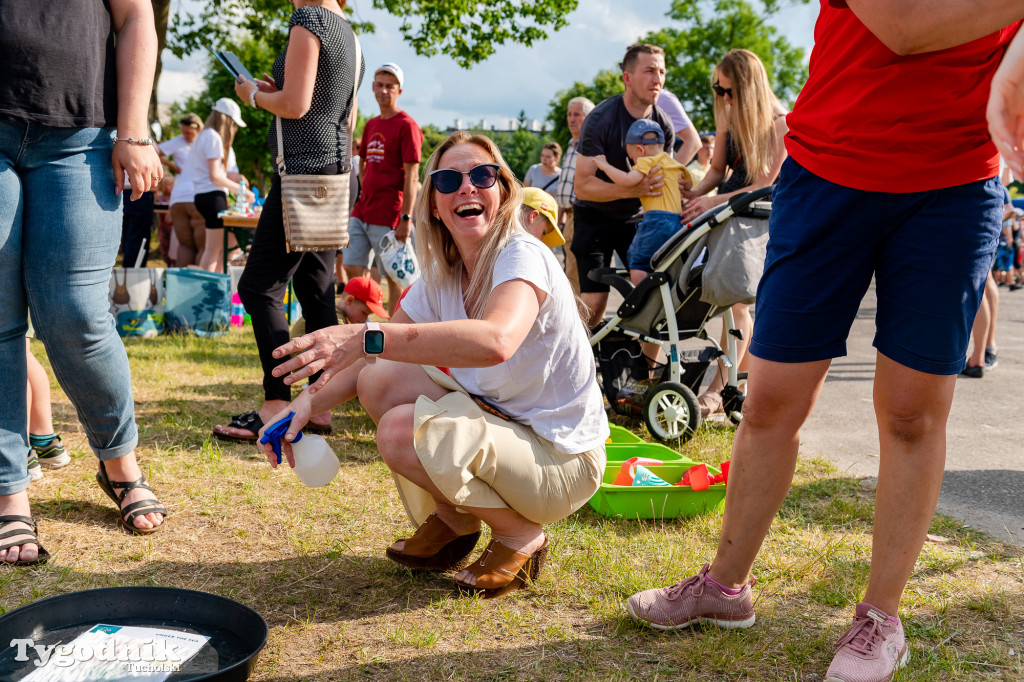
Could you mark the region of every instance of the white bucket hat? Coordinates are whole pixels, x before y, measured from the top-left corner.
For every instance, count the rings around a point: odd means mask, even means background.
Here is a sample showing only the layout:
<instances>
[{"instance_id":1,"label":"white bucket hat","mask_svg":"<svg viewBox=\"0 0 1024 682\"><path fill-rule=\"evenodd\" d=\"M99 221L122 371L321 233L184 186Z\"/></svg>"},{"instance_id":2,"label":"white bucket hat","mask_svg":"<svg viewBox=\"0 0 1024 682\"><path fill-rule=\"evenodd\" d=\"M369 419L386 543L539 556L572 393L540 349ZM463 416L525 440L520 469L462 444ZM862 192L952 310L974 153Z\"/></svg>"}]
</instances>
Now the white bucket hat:
<instances>
[{"instance_id":1,"label":"white bucket hat","mask_svg":"<svg viewBox=\"0 0 1024 682\"><path fill-rule=\"evenodd\" d=\"M228 116L240 127L247 127L241 116L241 111L240 107L233 99L225 97L217 100L211 109Z\"/></svg>"}]
</instances>

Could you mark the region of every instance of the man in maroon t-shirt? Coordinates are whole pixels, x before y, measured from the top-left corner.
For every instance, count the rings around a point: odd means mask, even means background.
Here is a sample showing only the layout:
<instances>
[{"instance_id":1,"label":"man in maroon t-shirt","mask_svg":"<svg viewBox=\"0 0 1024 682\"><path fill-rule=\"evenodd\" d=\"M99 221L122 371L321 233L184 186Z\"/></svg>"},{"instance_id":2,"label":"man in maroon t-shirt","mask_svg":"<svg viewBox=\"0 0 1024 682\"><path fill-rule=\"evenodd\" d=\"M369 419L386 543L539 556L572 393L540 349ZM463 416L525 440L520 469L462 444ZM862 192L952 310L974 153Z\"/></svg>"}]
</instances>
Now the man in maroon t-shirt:
<instances>
[{"instance_id":1,"label":"man in maroon t-shirt","mask_svg":"<svg viewBox=\"0 0 1024 682\"><path fill-rule=\"evenodd\" d=\"M343 252L343 262L349 278L369 275L371 250L379 250L380 241L392 233L398 241L406 242L412 233L411 213L418 186L418 173L423 135L417 123L405 112L398 108L397 101L402 91L404 76L400 66L389 62L380 66L374 74L373 91L382 113L367 122L362 135L360 149L360 169L361 189L349 223L350 242ZM389 295L388 300L389 311L393 312L402 291L396 282L388 278ZM378 268L383 272L383 266L377 258Z\"/></svg>"}]
</instances>

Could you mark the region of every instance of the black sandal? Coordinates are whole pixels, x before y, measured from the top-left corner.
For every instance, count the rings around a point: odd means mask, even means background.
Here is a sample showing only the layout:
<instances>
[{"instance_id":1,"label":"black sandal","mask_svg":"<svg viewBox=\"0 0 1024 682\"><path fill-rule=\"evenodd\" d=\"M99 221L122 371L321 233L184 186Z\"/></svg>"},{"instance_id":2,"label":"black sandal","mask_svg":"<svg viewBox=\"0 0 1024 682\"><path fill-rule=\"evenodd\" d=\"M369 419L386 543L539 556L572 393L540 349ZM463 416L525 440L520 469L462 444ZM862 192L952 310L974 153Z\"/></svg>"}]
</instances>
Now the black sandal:
<instances>
[{"instance_id":1,"label":"black sandal","mask_svg":"<svg viewBox=\"0 0 1024 682\"><path fill-rule=\"evenodd\" d=\"M214 437L222 441L245 443L255 443L258 439L260 430L265 426L257 411L253 411L234 416L229 423L228 427L251 431L253 436L239 436L221 432L217 430L213 430ZM332 433L332 426L328 424L318 424L309 421L303 428L304 432L323 435L328 435Z\"/></svg>"},{"instance_id":2,"label":"black sandal","mask_svg":"<svg viewBox=\"0 0 1024 682\"><path fill-rule=\"evenodd\" d=\"M0 565L22 566L39 565L47 562L51 555L39 542L37 524L32 518L18 515L2 515L0 519L0 530L13 523L20 522L30 526L32 530L20 528L9 530L5 532L0 532L0 540L20 535L31 536L26 539L15 542L9 542L0 546L0 550L5 550L14 547L18 547L28 544L36 544L38 548L38 555L36 559L30 560L20 560L13 562L0 562Z\"/></svg>"},{"instance_id":3,"label":"black sandal","mask_svg":"<svg viewBox=\"0 0 1024 682\"><path fill-rule=\"evenodd\" d=\"M151 534L162 528L169 514L157 499L144 499L129 504L122 508L121 503L130 491L140 488L148 490L155 493L147 483L144 474L134 481L128 482L114 481L107 476L103 461L100 459L100 470L96 475L97 482L103 491L114 501L118 508L121 526L127 531L140 534ZM158 513L164 515L164 521L153 528L143 529L134 526L133 522L136 517L144 515L149 513ZM117 492L118 487L124 490Z\"/></svg>"},{"instance_id":4,"label":"black sandal","mask_svg":"<svg viewBox=\"0 0 1024 682\"><path fill-rule=\"evenodd\" d=\"M232 428L246 430L251 432L253 436L238 436L233 434L223 433L217 430L213 430L214 437L220 440L231 442L246 443L255 443L258 439L259 431L265 426L257 411L252 411L233 416L228 426Z\"/></svg>"}]
</instances>

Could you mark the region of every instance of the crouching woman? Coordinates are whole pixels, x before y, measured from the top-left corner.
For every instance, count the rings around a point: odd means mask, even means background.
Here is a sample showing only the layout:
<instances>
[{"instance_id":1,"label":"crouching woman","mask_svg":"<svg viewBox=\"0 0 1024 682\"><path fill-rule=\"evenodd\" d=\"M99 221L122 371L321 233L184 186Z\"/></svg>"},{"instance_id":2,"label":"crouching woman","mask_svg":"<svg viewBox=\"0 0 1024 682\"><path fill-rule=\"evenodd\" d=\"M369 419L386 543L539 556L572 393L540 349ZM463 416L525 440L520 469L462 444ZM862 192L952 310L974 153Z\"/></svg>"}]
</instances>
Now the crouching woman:
<instances>
[{"instance_id":1,"label":"crouching woman","mask_svg":"<svg viewBox=\"0 0 1024 682\"><path fill-rule=\"evenodd\" d=\"M392 544L386 555L399 564L418 569L457 571L466 565L485 523L491 529L491 540L477 560L454 576L458 587L493 598L538 578L549 548L542 526L563 519L583 505L597 489L605 466L604 444L609 432L588 339L571 287L549 248L523 231L518 219L523 191L490 139L456 131L433 154L426 165L430 183L418 197L414 215L424 275L410 288L390 323L330 327L296 339L274 351L280 356L296 354L273 371L293 384L322 369L321 377L276 418L295 412L286 443L310 417L356 396L377 425L377 447L392 473L416 534Z\"/></svg>"}]
</instances>

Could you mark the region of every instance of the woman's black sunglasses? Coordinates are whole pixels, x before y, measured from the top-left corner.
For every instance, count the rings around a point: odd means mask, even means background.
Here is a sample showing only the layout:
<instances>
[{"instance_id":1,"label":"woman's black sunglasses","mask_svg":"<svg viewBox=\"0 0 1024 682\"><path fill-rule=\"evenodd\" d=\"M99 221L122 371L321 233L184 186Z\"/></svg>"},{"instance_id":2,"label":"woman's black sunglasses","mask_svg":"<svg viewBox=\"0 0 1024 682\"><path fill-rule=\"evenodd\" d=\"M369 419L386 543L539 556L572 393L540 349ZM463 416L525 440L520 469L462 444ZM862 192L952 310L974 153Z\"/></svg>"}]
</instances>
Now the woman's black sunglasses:
<instances>
[{"instance_id":1,"label":"woman's black sunglasses","mask_svg":"<svg viewBox=\"0 0 1024 682\"><path fill-rule=\"evenodd\" d=\"M465 173L454 169L442 169L434 170L429 174L434 188L442 194L448 194L456 191L462 186L462 175L468 174L471 184L480 189L487 189L493 186L497 179L500 166L496 163L486 163L474 167Z\"/></svg>"},{"instance_id":2,"label":"woman's black sunglasses","mask_svg":"<svg viewBox=\"0 0 1024 682\"><path fill-rule=\"evenodd\" d=\"M719 96L724 96L728 95L731 99L733 96L733 92L732 88L724 88L720 86L717 80L712 84L713 91Z\"/></svg>"}]
</instances>

